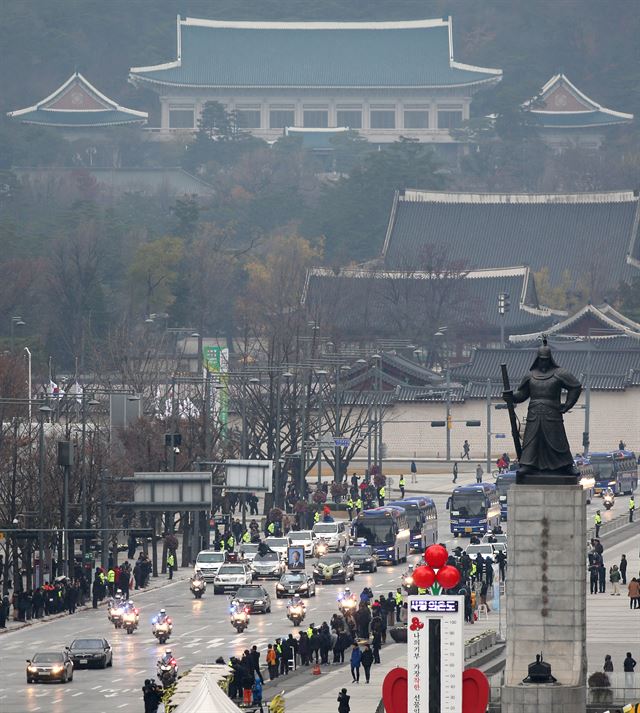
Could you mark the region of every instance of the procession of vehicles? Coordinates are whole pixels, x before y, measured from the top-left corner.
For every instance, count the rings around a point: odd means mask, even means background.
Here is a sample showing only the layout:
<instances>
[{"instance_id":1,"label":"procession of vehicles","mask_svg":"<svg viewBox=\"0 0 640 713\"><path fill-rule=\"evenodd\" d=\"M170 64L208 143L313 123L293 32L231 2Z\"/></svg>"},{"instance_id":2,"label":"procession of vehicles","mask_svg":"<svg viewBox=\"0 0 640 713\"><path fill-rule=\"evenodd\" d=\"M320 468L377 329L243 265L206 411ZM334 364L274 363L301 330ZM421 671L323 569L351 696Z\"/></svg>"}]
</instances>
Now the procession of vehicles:
<instances>
[{"instance_id":1,"label":"procession of vehicles","mask_svg":"<svg viewBox=\"0 0 640 713\"><path fill-rule=\"evenodd\" d=\"M400 507L393 507L389 506L366 510L359 513L355 523L355 538L373 547L379 562L386 562L393 564L400 562L406 562L410 551L410 539L411 535L405 510Z\"/></svg>"},{"instance_id":2,"label":"procession of vehicles","mask_svg":"<svg viewBox=\"0 0 640 713\"><path fill-rule=\"evenodd\" d=\"M500 524L501 516L501 511L498 493L495 484L479 483L468 485L462 485L455 488L448 503L450 514L450 523L451 533L456 537L461 535L484 534L491 531Z\"/></svg>"}]
</instances>

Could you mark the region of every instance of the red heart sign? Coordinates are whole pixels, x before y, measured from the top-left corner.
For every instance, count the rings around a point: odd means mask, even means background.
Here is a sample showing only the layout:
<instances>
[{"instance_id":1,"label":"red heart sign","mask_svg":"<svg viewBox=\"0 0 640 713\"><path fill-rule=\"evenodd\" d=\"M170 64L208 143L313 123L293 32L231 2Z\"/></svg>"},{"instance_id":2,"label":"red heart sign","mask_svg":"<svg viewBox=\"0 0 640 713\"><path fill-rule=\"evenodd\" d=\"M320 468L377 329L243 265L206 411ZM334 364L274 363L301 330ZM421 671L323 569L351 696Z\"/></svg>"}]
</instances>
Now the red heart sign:
<instances>
[{"instance_id":1,"label":"red heart sign","mask_svg":"<svg viewBox=\"0 0 640 713\"><path fill-rule=\"evenodd\" d=\"M407 713L408 709L408 686L407 669L401 667L397 667L388 672L383 682L382 695L384 706L387 713Z\"/></svg>"},{"instance_id":2,"label":"red heart sign","mask_svg":"<svg viewBox=\"0 0 640 713\"><path fill-rule=\"evenodd\" d=\"M483 672L477 669L468 669L463 672L462 691L462 713L485 713L489 702L489 681ZM397 667L388 672L384 680L382 690L383 701L386 713L408 713L408 680L406 668Z\"/></svg>"}]
</instances>

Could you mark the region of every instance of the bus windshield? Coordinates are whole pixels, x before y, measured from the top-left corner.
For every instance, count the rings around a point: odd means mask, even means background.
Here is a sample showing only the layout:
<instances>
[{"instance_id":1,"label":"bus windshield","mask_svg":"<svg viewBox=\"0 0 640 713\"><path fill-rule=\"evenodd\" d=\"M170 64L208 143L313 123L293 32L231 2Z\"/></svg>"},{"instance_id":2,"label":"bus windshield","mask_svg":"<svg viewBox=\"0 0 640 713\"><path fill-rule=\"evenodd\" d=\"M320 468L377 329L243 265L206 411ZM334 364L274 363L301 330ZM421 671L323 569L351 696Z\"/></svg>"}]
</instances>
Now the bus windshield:
<instances>
[{"instance_id":1,"label":"bus windshield","mask_svg":"<svg viewBox=\"0 0 640 713\"><path fill-rule=\"evenodd\" d=\"M500 496L506 496L509 487L514 484L515 480L513 477L502 477L498 476L495 482L496 490Z\"/></svg>"},{"instance_id":2,"label":"bus windshield","mask_svg":"<svg viewBox=\"0 0 640 713\"><path fill-rule=\"evenodd\" d=\"M477 493L454 493L452 497L451 508L453 514L457 514L461 517L465 518L476 517L482 517L486 512L485 497L483 493L479 492Z\"/></svg>"},{"instance_id":3,"label":"bus windshield","mask_svg":"<svg viewBox=\"0 0 640 713\"><path fill-rule=\"evenodd\" d=\"M394 534L392 524L389 519L381 520L373 520L367 517L366 521L358 522L356 526L356 538L364 538L368 545L383 545L394 541Z\"/></svg>"},{"instance_id":4,"label":"bus windshield","mask_svg":"<svg viewBox=\"0 0 640 713\"><path fill-rule=\"evenodd\" d=\"M614 469L614 465L612 461L608 460L609 461L592 461L593 465L597 468L597 476L599 480L609 479L613 474Z\"/></svg>"}]
</instances>

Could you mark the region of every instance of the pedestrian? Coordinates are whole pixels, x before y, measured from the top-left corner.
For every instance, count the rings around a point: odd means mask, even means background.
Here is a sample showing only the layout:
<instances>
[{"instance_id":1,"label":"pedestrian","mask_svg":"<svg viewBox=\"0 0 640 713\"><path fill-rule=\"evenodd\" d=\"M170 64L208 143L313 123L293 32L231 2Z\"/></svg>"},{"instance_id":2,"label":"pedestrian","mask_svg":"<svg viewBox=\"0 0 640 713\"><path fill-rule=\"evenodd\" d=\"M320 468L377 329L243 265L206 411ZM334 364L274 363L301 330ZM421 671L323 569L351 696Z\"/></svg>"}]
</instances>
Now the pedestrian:
<instances>
[{"instance_id":1,"label":"pedestrian","mask_svg":"<svg viewBox=\"0 0 640 713\"><path fill-rule=\"evenodd\" d=\"M635 501L633 495L629 497L629 523L633 522L634 516L635 505Z\"/></svg>"},{"instance_id":2,"label":"pedestrian","mask_svg":"<svg viewBox=\"0 0 640 713\"><path fill-rule=\"evenodd\" d=\"M167 559L166 561L169 581L173 579L173 573L175 565L175 556L172 550L170 550L167 555Z\"/></svg>"},{"instance_id":3,"label":"pedestrian","mask_svg":"<svg viewBox=\"0 0 640 713\"><path fill-rule=\"evenodd\" d=\"M480 594L480 604L485 606L488 614L491 610L487 601L487 594L489 585L488 585L487 581L483 581L481 585Z\"/></svg>"},{"instance_id":4,"label":"pedestrian","mask_svg":"<svg viewBox=\"0 0 640 713\"><path fill-rule=\"evenodd\" d=\"M590 594L594 594L598 593L598 575L599 563L595 560L589 564L590 586Z\"/></svg>"},{"instance_id":5,"label":"pedestrian","mask_svg":"<svg viewBox=\"0 0 640 713\"><path fill-rule=\"evenodd\" d=\"M619 585L621 578L620 572L617 565L613 565L610 570L609 575L609 579L612 586L611 596L620 596Z\"/></svg>"},{"instance_id":6,"label":"pedestrian","mask_svg":"<svg viewBox=\"0 0 640 713\"><path fill-rule=\"evenodd\" d=\"M606 587L606 569L603 561L601 559L598 571L598 577L599 593L605 593Z\"/></svg>"},{"instance_id":7,"label":"pedestrian","mask_svg":"<svg viewBox=\"0 0 640 713\"><path fill-rule=\"evenodd\" d=\"M342 688L338 696L337 700L339 704L338 709L338 713L350 713L351 710L349 702L351 697L347 693L347 688Z\"/></svg>"},{"instance_id":8,"label":"pedestrian","mask_svg":"<svg viewBox=\"0 0 640 713\"><path fill-rule=\"evenodd\" d=\"M635 577L631 579L628 585L629 609L640 609L640 583Z\"/></svg>"},{"instance_id":9,"label":"pedestrian","mask_svg":"<svg viewBox=\"0 0 640 713\"><path fill-rule=\"evenodd\" d=\"M350 662L350 667L353 683L359 683L360 673L361 659L362 653L356 641L355 643L354 641L353 646L351 653Z\"/></svg>"},{"instance_id":10,"label":"pedestrian","mask_svg":"<svg viewBox=\"0 0 640 713\"><path fill-rule=\"evenodd\" d=\"M378 505L379 507L383 507L385 503L386 490L384 485L382 485L378 490L377 495L378 501Z\"/></svg>"},{"instance_id":11,"label":"pedestrian","mask_svg":"<svg viewBox=\"0 0 640 713\"><path fill-rule=\"evenodd\" d=\"M611 655L607 654L606 656L605 654L605 659L603 669L604 672L609 673L613 673L614 669L613 663Z\"/></svg>"},{"instance_id":12,"label":"pedestrian","mask_svg":"<svg viewBox=\"0 0 640 713\"><path fill-rule=\"evenodd\" d=\"M262 699L263 701L263 681L256 676L252 692L252 706L263 712Z\"/></svg>"},{"instance_id":13,"label":"pedestrian","mask_svg":"<svg viewBox=\"0 0 640 713\"><path fill-rule=\"evenodd\" d=\"M361 656L361 663L364 670L366 683L369 684L370 682L370 672L374 659L374 657L369 644L364 644L364 650Z\"/></svg>"},{"instance_id":14,"label":"pedestrian","mask_svg":"<svg viewBox=\"0 0 640 713\"><path fill-rule=\"evenodd\" d=\"M470 458L470 446L467 439L466 441L466 438L463 444L463 452L461 456L461 460L466 458L469 462Z\"/></svg>"},{"instance_id":15,"label":"pedestrian","mask_svg":"<svg viewBox=\"0 0 640 713\"><path fill-rule=\"evenodd\" d=\"M417 474L417 467L415 461L416 460L412 460L410 466L410 470L415 479L415 477ZM412 482L416 482L415 480Z\"/></svg>"},{"instance_id":16,"label":"pedestrian","mask_svg":"<svg viewBox=\"0 0 640 713\"><path fill-rule=\"evenodd\" d=\"M399 486L401 494L401 498L404 499L405 495L405 478L403 474L401 474L400 477L399 482Z\"/></svg>"},{"instance_id":17,"label":"pedestrian","mask_svg":"<svg viewBox=\"0 0 640 713\"><path fill-rule=\"evenodd\" d=\"M277 676L277 661L276 652L272 644L268 644L268 647L266 655L266 661L270 680L274 680Z\"/></svg>"},{"instance_id":18,"label":"pedestrian","mask_svg":"<svg viewBox=\"0 0 640 713\"><path fill-rule=\"evenodd\" d=\"M479 462L476 468L476 483L482 483L483 474L483 470L481 465Z\"/></svg>"},{"instance_id":19,"label":"pedestrian","mask_svg":"<svg viewBox=\"0 0 640 713\"><path fill-rule=\"evenodd\" d=\"M625 677L625 689L632 689L634 686L633 680L636 663L632 656L630 652L627 652L626 657L623 662L623 669Z\"/></svg>"},{"instance_id":20,"label":"pedestrian","mask_svg":"<svg viewBox=\"0 0 640 713\"><path fill-rule=\"evenodd\" d=\"M621 560L619 565L619 569L622 580L622 584L625 585L627 584L626 577L627 564L626 554L621 554Z\"/></svg>"},{"instance_id":21,"label":"pedestrian","mask_svg":"<svg viewBox=\"0 0 640 713\"><path fill-rule=\"evenodd\" d=\"M458 462L454 462L453 469L453 481L451 482L455 483L457 482L458 474Z\"/></svg>"},{"instance_id":22,"label":"pedestrian","mask_svg":"<svg viewBox=\"0 0 640 713\"><path fill-rule=\"evenodd\" d=\"M10 604L8 596L5 594L2 599L0 603L0 629L6 628L6 621L9 616Z\"/></svg>"},{"instance_id":23,"label":"pedestrian","mask_svg":"<svg viewBox=\"0 0 640 713\"><path fill-rule=\"evenodd\" d=\"M597 510L594 519L595 533L595 537L598 538L602 522L601 510Z\"/></svg>"},{"instance_id":24,"label":"pedestrian","mask_svg":"<svg viewBox=\"0 0 640 713\"><path fill-rule=\"evenodd\" d=\"M260 670L260 653L258 650L256 645L253 645L250 654L250 658L255 675L259 680L261 684L264 683L264 680Z\"/></svg>"},{"instance_id":25,"label":"pedestrian","mask_svg":"<svg viewBox=\"0 0 640 713\"><path fill-rule=\"evenodd\" d=\"M620 439L618 446L618 450L623 451L625 450L626 446L626 445L622 439Z\"/></svg>"}]
</instances>

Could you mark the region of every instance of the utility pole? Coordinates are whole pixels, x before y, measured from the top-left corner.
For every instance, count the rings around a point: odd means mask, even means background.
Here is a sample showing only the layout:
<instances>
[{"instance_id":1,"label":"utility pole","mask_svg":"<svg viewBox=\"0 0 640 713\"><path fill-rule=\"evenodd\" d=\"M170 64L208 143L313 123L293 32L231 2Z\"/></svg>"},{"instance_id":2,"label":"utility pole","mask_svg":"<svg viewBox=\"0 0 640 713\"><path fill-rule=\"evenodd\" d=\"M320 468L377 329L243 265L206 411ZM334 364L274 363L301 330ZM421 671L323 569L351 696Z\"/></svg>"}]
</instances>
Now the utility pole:
<instances>
[{"instance_id":1,"label":"utility pole","mask_svg":"<svg viewBox=\"0 0 640 713\"><path fill-rule=\"evenodd\" d=\"M487 425L486 442L486 470L488 476L491 472L491 408L492 384L491 379L488 379L486 386L486 421Z\"/></svg>"},{"instance_id":2,"label":"utility pole","mask_svg":"<svg viewBox=\"0 0 640 713\"><path fill-rule=\"evenodd\" d=\"M506 315L510 310L510 293L502 292L498 294L498 313L500 317L500 339L501 349L506 349L505 340L505 326L504 324Z\"/></svg>"},{"instance_id":3,"label":"utility pole","mask_svg":"<svg viewBox=\"0 0 640 713\"><path fill-rule=\"evenodd\" d=\"M446 371L446 459L448 463L451 459L451 429L452 425L451 418L451 376L449 364L447 362Z\"/></svg>"},{"instance_id":4,"label":"utility pole","mask_svg":"<svg viewBox=\"0 0 640 713\"><path fill-rule=\"evenodd\" d=\"M101 536L101 559L102 567L106 572L108 568L108 544L107 521L107 506L105 480L105 473L104 468L101 467L99 472L100 490L100 514ZM155 517L154 519L154 528L155 526Z\"/></svg>"},{"instance_id":5,"label":"utility pole","mask_svg":"<svg viewBox=\"0 0 640 713\"><path fill-rule=\"evenodd\" d=\"M41 495L44 489L45 447L45 430L44 432L45 417L53 411L49 406L44 405L39 408L40 417L39 444L38 490ZM44 582L44 534L43 530L44 512L44 500L42 496L38 498L38 506L39 528L38 534L39 564L38 586L42 586Z\"/></svg>"},{"instance_id":6,"label":"utility pole","mask_svg":"<svg viewBox=\"0 0 640 713\"><path fill-rule=\"evenodd\" d=\"M585 377L585 414L583 440L583 455L588 457L590 446L590 400L591 382L592 360L592 347L590 335L589 334L587 348L587 359Z\"/></svg>"}]
</instances>

